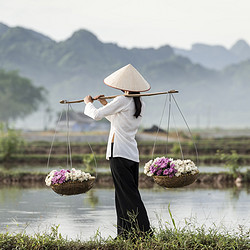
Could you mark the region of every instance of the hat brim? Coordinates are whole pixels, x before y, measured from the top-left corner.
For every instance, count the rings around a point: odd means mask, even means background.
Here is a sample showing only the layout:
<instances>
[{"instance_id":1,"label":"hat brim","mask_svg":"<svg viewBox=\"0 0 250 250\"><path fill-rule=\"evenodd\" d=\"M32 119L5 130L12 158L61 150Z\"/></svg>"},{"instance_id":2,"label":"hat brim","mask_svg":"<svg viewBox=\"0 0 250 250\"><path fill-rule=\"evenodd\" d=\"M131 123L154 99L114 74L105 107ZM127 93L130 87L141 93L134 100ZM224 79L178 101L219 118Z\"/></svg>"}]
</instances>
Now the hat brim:
<instances>
[{"instance_id":1,"label":"hat brim","mask_svg":"<svg viewBox=\"0 0 250 250\"><path fill-rule=\"evenodd\" d=\"M115 89L126 91L137 92L145 92L151 89L151 85L148 89L144 90L133 90L122 88L112 86L108 84L104 81L104 82L106 85Z\"/></svg>"},{"instance_id":2,"label":"hat brim","mask_svg":"<svg viewBox=\"0 0 250 250\"><path fill-rule=\"evenodd\" d=\"M108 76L104 79L104 83L108 86L116 89L133 92L144 92L150 90L151 88L150 84L146 81L142 75L130 64L127 65L117 70Z\"/></svg>"}]
</instances>

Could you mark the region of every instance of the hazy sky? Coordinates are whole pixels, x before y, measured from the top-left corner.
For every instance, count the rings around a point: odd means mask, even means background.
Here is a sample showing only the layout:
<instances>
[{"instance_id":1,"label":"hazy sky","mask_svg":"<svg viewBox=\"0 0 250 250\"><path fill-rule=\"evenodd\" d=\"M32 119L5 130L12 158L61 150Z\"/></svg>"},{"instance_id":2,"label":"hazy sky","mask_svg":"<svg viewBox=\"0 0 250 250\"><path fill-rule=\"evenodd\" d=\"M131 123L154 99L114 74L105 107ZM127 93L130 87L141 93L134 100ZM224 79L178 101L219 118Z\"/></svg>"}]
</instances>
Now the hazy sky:
<instances>
[{"instance_id":1,"label":"hazy sky","mask_svg":"<svg viewBox=\"0 0 250 250\"><path fill-rule=\"evenodd\" d=\"M220 44L230 48L238 39L244 39L250 44L250 0L122 0L15 0L0 0L0 21L10 26L21 26L33 29L46 35L58 41L63 40L71 36L73 32L81 28L86 29L96 34L99 39L104 42L114 42L121 46L130 47L157 47L168 44L177 47L189 48L193 43L200 42L210 44Z\"/></svg>"}]
</instances>

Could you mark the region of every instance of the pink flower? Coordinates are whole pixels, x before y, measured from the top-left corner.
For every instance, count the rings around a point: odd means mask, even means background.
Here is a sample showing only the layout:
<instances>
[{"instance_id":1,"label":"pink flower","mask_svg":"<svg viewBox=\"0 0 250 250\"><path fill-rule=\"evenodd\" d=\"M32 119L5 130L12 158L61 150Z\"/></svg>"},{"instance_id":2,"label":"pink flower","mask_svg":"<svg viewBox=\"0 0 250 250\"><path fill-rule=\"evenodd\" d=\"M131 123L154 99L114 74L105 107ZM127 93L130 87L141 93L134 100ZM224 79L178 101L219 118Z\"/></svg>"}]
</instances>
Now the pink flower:
<instances>
[{"instance_id":1,"label":"pink flower","mask_svg":"<svg viewBox=\"0 0 250 250\"><path fill-rule=\"evenodd\" d=\"M169 176L173 177L174 175L177 171L174 167L176 167L175 166L172 161L172 159L162 157L162 158L157 159L154 163L150 166L149 171L151 174L159 176Z\"/></svg>"},{"instance_id":2,"label":"pink flower","mask_svg":"<svg viewBox=\"0 0 250 250\"><path fill-rule=\"evenodd\" d=\"M162 172L161 168L160 170L158 170L156 174L158 175L156 176L160 176Z\"/></svg>"},{"instance_id":3,"label":"pink flower","mask_svg":"<svg viewBox=\"0 0 250 250\"><path fill-rule=\"evenodd\" d=\"M169 170L167 169L165 169L163 173L163 175L168 175L169 174Z\"/></svg>"}]
</instances>

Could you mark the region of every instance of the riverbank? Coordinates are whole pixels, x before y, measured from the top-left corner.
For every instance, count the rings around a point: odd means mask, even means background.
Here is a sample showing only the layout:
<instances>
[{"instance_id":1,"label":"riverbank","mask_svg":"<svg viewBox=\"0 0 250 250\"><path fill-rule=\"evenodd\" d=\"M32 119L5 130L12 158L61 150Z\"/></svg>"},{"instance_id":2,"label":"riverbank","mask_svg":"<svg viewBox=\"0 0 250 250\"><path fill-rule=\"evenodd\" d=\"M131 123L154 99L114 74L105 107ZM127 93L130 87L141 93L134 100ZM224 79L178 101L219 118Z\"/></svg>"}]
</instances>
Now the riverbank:
<instances>
[{"instance_id":1,"label":"riverbank","mask_svg":"<svg viewBox=\"0 0 250 250\"><path fill-rule=\"evenodd\" d=\"M115 249L168 249L172 250L179 249L250 249L250 241L249 232L245 231L242 228L234 234L226 232L221 233L217 228L213 228L205 229L205 227L198 228L193 225L189 225L187 224L185 228L176 228L173 220L174 228L170 228L170 226L161 226L157 231L155 230L153 235L141 237L135 236L135 233L131 233L130 238L131 239L125 240L119 238L115 239L111 238L103 239L97 231L96 236L87 241L75 240L64 238L58 232L58 226L52 227L51 230L42 234L38 233L33 236L27 235L26 233L12 234L8 233L0 234L0 249L4 250L17 249L23 250L48 249L70 249L74 250L87 249L98 249L102 250Z\"/></svg>"},{"instance_id":2,"label":"riverbank","mask_svg":"<svg viewBox=\"0 0 250 250\"><path fill-rule=\"evenodd\" d=\"M19 164L36 165L40 165L42 164L46 165L48 161L48 154L18 154L12 155L6 163L0 153L0 164L11 165ZM215 154L209 155L198 155L198 161L199 165L203 165L224 164L223 160L221 160L220 156ZM59 154L55 155L51 155L49 162L51 166L63 164L64 165L69 157L65 154ZM71 157L73 164L83 164L83 156L92 156L88 153L86 154L72 154ZM239 166L250 165L250 155L242 155L238 154L238 160ZM95 154L96 161L99 165L103 165L108 164L105 154ZM140 158L140 164L144 164L151 159L151 154L142 155L141 153ZM189 155L185 154L185 159L190 159L195 162L197 162L197 155ZM178 159L182 157L177 154L169 154L171 158ZM164 153L160 154L154 154L154 157L161 157L165 155Z\"/></svg>"},{"instance_id":3,"label":"riverbank","mask_svg":"<svg viewBox=\"0 0 250 250\"><path fill-rule=\"evenodd\" d=\"M205 188L225 188L234 186L249 185L250 183L250 175L249 170L248 172L242 173L240 178L235 178L232 174L228 173L200 173L197 179L194 183L190 185L190 187ZM46 174L42 173L17 172L7 171L0 171L0 185L20 185L28 187L34 185L42 187L45 187L45 181ZM105 173L99 173L96 178L95 185L100 188L113 187L113 182L111 174L109 172ZM142 173L139 176L139 188L152 188L158 185L154 182L153 178L149 177Z\"/></svg>"},{"instance_id":4,"label":"riverbank","mask_svg":"<svg viewBox=\"0 0 250 250\"><path fill-rule=\"evenodd\" d=\"M243 165L250 165L250 137L229 138L231 137L223 138L200 138L198 135L195 141L198 152L198 162L195 148L191 140L182 135L181 142L181 148L176 138L170 138L167 144L164 136L165 141L161 140L156 143L155 147L153 147L155 141L138 141L138 145L141 163L143 164L151 158L153 153L153 157L166 155L173 158L182 158L182 153L185 158L189 158L196 162L196 164L224 164L220 153L229 154L236 153L238 158L236 163L242 166ZM57 164L66 163L68 156L67 142L55 141L52 148L51 155L50 153L51 143L47 141L42 141L43 137L40 137L41 141L26 141L19 152L17 153L12 152L7 159L2 155L0 153L0 163L16 164L20 164L24 163L29 164L47 164L49 154L50 154L50 164ZM105 158L106 148L106 142L91 142L91 149L87 142L78 142L76 141L71 143L72 160L75 165L83 162L83 156L88 155L92 155L92 149L99 164L103 165L107 162Z\"/></svg>"}]
</instances>

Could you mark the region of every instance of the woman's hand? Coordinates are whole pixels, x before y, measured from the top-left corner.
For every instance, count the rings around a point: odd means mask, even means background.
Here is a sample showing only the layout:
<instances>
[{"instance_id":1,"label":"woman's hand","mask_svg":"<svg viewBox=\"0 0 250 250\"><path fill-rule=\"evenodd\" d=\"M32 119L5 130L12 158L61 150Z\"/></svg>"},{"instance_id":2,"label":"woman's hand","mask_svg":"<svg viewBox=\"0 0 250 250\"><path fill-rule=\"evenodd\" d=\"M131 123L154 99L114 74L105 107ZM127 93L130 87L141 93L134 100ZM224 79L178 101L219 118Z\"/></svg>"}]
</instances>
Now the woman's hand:
<instances>
[{"instance_id":1,"label":"woman's hand","mask_svg":"<svg viewBox=\"0 0 250 250\"><path fill-rule=\"evenodd\" d=\"M89 103L89 102L93 103L93 100L91 96L89 95L85 97L84 100L85 104Z\"/></svg>"},{"instance_id":2,"label":"woman's hand","mask_svg":"<svg viewBox=\"0 0 250 250\"><path fill-rule=\"evenodd\" d=\"M101 99L99 98L105 96L103 95L100 95L96 96L92 99L97 100L101 103L101 104L105 106L108 102L107 103L106 99Z\"/></svg>"}]
</instances>

